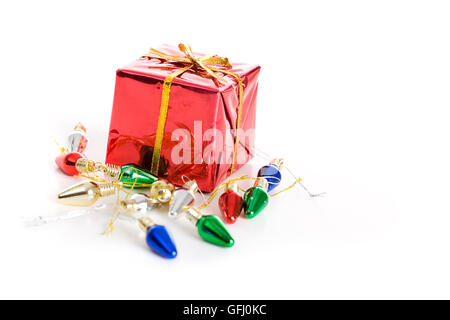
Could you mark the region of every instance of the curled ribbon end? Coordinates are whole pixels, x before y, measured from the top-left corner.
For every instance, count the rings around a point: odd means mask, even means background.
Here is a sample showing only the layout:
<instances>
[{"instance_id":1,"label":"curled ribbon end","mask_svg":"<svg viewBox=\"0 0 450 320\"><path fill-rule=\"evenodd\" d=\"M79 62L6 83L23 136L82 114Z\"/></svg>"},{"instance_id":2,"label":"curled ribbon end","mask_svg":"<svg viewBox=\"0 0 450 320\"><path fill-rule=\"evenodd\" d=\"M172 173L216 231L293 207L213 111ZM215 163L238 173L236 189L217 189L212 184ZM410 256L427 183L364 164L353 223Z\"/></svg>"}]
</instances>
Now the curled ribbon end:
<instances>
[{"instance_id":1,"label":"curled ribbon end","mask_svg":"<svg viewBox=\"0 0 450 320\"><path fill-rule=\"evenodd\" d=\"M226 68L232 68L232 66L228 59L229 58L224 58L224 64Z\"/></svg>"}]
</instances>

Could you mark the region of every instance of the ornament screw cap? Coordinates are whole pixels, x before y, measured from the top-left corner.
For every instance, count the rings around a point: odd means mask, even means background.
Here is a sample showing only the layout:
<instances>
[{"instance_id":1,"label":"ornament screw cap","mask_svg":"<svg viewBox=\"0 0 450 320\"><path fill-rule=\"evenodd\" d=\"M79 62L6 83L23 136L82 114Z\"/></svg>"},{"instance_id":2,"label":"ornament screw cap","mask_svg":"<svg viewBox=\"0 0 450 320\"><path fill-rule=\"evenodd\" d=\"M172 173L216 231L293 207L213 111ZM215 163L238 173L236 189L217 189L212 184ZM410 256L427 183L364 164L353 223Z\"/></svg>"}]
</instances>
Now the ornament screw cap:
<instances>
[{"instance_id":1,"label":"ornament screw cap","mask_svg":"<svg viewBox=\"0 0 450 320\"><path fill-rule=\"evenodd\" d=\"M96 168L95 163L83 157L83 158L78 159L75 164L75 166L76 170L80 173L92 173L96 171Z\"/></svg>"},{"instance_id":2,"label":"ornament screw cap","mask_svg":"<svg viewBox=\"0 0 450 320\"><path fill-rule=\"evenodd\" d=\"M198 185L196 181L194 180L189 180L191 181L187 181L183 186L183 188L189 190L191 193L196 194L194 193L198 191Z\"/></svg>"},{"instance_id":3,"label":"ornament screw cap","mask_svg":"<svg viewBox=\"0 0 450 320\"><path fill-rule=\"evenodd\" d=\"M278 166L279 170L283 169L284 165L284 159L282 158L275 158L277 159L273 159L270 163L270 165Z\"/></svg>"},{"instance_id":4,"label":"ornament screw cap","mask_svg":"<svg viewBox=\"0 0 450 320\"><path fill-rule=\"evenodd\" d=\"M232 191L233 192L237 193L238 191L238 186L236 182L228 182L224 187L224 192Z\"/></svg>"},{"instance_id":5,"label":"ornament screw cap","mask_svg":"<svg viewBox=\"0 0 450 320\"><path fill-rule=\"evenodd\" d=\"M142 217L138 219L138 224L140 228L143 232L147 232L149 228L155 225L154 221L149 217Z\"/></svg>"},{"instance_id":6,"label":"ornament screw cap","mask_svg":"<svg viewBox=\"0 0 450 320\"><path fill-rule=\"evenodd\" d=\"M269 182L265 178L261 177L258 177L255 182L254 187L258 187L266 191L267 191L269 186Z\"/></svg>"},{"instance_id":7,"label":"ornament screw cap","mask_svg":"<svg viewBox=\"0 0 450 320\"><path fill-rule=\"evenodd\" d=\"M75 125L74 130L75 131L81 131L85 133L86 133L86 127L80 122L79 122Z\"/></svg>"}]
</instances>

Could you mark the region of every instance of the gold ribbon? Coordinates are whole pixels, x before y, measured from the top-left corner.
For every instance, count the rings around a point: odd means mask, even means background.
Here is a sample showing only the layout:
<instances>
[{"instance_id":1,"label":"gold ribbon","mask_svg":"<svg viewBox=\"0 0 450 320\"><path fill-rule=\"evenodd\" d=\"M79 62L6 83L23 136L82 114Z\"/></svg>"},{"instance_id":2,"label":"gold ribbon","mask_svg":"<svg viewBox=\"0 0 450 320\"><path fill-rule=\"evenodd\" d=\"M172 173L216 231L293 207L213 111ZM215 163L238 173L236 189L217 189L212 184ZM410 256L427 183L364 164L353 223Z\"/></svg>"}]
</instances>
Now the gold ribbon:
<instances>
[{"instance_id":1,"label":"gold ribbon","mask_svg":"<svg viewBox=\"0 0 450 320\"><path fill-rule=\"evenodd\" d=\"M178 47L183 52L185 56L180 56L170 55L151 48L148 54L143 55L143 57L160 59L181 65L181 67L170 74L164 80L162 93L160 110L154 148L151 169L152 174L158 175L159 163L164 133L168 110L170 91L171 85L174 79L180 76L185 72L189 70L193 72L212 79L218 82L223 82L222 78L215 73L220 72L232 76L238 81L239 89L239 100L238 113L236 123L236 130L232 164L230 174L234 171L239 141L239 134L241 123L243 99L243 88L242 81L239 75L228 70L233 67L227 59L216 55L204 55L200 57L195 57L190 46L181 43Z\"/></svg>"}]
</instances>

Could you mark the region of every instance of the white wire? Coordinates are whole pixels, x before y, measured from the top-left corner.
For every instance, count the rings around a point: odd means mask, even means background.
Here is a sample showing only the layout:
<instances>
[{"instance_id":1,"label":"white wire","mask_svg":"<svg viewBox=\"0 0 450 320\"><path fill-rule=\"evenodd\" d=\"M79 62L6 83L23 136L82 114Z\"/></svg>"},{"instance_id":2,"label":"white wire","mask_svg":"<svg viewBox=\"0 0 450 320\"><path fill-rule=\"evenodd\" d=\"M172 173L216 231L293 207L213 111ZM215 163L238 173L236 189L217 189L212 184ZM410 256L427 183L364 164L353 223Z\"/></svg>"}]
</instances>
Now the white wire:
<instances>
[{"instance_id":1,"label":"white wire","mask_svg":"<svg viewBox=\"0 0 450 320\"><path fill-rule=\"evenodd\" d=\"M100 209L94 208L92 209L83 209L71 210L58 215L54 215L50 216L41 215L30 218L26 217L22 217L22 221L26 227L35 227L43 225L49 223L57 222L71 219L95 213Z\"/></svg>"},{"instance_id":2,"label":"white wire","mask_svg":"<svg viewBox=\"0 0 450 320\"><path fill-rule=\"evenodd\" d=\"M84 209L78 209L62 212L57 215L41 215L30 218L28 217L22 217L22 221L26 227L36 227L41 226L48 223L52 223L72 219L91 214L97 213L104 210L111 209L116 205L109 203L105 203L96 206L92 208ZM147 210L137 210L136 214L130 215L123 215L121 214L117 217L121 220L136 221L140 218L148 215L151 208L147 208Z\"/></svg>"},{"instance_id":3,"label":"white wire","mask_svg":"<svg viewBox=\"0 0 450 320\"><path fill-rule=\"evenodd\" d=\"M255 147L253 149L255 152L256 150L255 155L265 160L270 161L274 159L276 158L270 155L266 152L262 150ZM316 194L311 193L301 181L297 181L297 182L307 193L311 198L316 197L322 196L326 194L326 192L323 192ZM298 178L285 164L284 167L295 180L299 179Z\"/></svg>"}]
</instances>

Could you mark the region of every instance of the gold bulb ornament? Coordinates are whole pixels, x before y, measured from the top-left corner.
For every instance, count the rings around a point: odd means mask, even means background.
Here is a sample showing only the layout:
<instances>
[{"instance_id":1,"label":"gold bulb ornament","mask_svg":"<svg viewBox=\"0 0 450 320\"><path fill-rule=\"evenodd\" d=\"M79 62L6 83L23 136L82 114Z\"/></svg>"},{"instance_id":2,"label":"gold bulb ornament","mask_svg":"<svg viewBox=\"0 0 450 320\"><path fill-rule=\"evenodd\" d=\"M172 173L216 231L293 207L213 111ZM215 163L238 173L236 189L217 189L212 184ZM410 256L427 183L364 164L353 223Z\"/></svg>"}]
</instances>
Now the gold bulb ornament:
<instances>
[{"instance_id":1,"label":"gold bulb ornament","mask_svg":"<svg viewBox=\"0 0 450 320\"><path fill-rule=\"evenodd\" d=\"M157 200L159 203L163 204L168 203L171 201L174 190L175 189L173 185L163 180L158 180L152 184L150 191L150 198L153 199Z\"/></svg>"},{"instance_id":2,"label":"gold bulb ornament","mask_svg":"<svg viewBox=\"0 0 450 320\"><path fill-rule=\"evenodd\" d=\"M57 199L60 203L64 205L79 206L90 206L94 204L98 199L102 197L106 197L114 194L118 186L109 182L104 182L84 181L71 186L64 190L57 195Z\"/></svg>"}]
</instances>

